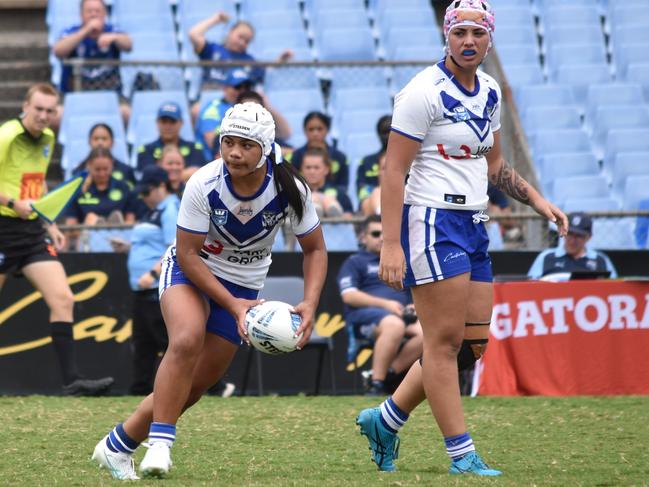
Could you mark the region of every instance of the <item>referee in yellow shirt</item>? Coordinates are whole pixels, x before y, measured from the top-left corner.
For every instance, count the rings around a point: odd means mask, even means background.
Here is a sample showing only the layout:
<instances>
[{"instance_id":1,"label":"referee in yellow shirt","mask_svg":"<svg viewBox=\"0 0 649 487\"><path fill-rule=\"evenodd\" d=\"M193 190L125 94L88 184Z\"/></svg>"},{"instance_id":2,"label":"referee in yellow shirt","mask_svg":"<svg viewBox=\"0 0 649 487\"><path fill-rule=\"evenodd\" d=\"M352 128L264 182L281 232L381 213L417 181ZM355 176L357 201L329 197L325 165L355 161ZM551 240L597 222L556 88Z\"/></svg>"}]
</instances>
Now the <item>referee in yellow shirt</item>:
<instances>
[{"instance_id":1,"label":"referee in yellow shirt","mask_svg":"<svg viewBox=\"0 0 649 487\"><path fill-rule=\"evenodd\" d=\"M82 378L77 369L74 340L72 331L74 298L66 277L65 271L57 256L57 251L64 247L66 239L54 224L48 226L32 211L30 203L38 199L46 192L45 177L54 147L55 135L49 127L56 114L59 95L56 89L48 84L35 84L28 91L24 100L22 116L0 125L0 290L10 273L23 274L42 295L50 311L51 336L60 365L63 378L63 393L70 395L98 395L104 393L114 382L113 378L90 379Z\"/></svg>"}]
</instances>

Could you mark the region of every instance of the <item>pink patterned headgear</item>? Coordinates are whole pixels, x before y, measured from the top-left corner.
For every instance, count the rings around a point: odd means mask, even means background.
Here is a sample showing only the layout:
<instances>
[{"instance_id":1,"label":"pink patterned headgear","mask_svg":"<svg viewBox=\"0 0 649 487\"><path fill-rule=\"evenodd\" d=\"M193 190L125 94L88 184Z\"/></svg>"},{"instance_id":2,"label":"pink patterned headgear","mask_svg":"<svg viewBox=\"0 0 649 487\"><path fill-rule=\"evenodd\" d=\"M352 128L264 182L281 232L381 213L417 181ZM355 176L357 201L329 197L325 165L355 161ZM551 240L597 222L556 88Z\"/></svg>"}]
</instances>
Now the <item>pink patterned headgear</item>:
<instances>
[{"instance_id":1,"label":"pink patterned headgear","mask_svg":"<svg viewBox=\"0 0 649 487\"><path fill-rule=\"evenodd\" d=\"M471 26L483 28L489 33L491 40L495 27L495 14L488 2L481 0L454 0L447 8L445 14L443 28L447 46L448 44L448 37L451 30L456 27L461 26Z\"/></svg>"}]
</instances>

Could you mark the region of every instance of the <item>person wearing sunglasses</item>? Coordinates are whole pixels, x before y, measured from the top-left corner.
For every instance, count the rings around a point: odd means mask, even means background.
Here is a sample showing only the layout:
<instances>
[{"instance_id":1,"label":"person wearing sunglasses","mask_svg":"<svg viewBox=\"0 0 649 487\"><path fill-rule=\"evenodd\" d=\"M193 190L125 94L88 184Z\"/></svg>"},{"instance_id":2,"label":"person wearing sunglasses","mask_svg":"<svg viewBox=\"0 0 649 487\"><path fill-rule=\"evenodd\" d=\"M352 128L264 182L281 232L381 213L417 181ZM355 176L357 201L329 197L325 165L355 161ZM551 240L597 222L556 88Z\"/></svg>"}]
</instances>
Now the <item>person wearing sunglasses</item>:
<instances>
[{"instance_id":1,"label":"person wearing sunglasses","mask_svg":"<svg viewBox=\"0 0 649 487\"><path fill-rule=\"evenodd\" d=\"M395 289L411 288L417 315L423 327L423 357L413 365L396 392L378 407L362 410L356 421L369 441L373 459L380 470L393 471L400 441L397 434L417 405L427 399L443 438L450 463L449 473L497 476L503 472L489 467L477 452L465 422L458 379L458 370L475 362L486 350L493 299L491 262L487 251L489 240L485 226L488 182L556 224L561 236L567 233L568 221L563 212L546 200L503 159L500 136L501 90L495 80L477 69L491 48L494 28L494 12L485 0L454 0L446 10L443 27L446 40L444 60L419 72L396 96L386 156L386 169L381 184L381 209L384 233L379 269L380 278Z\"/></svg>"},{"instance_id":2,"label":"person wearing sunglasses","mask_svg":"<svg viewBox=\"0 0 649 487\"><path fill-rule=\"evenodd\" d=\"M380 216L372 215L365 219L359 239L363 249L347 258L341 266L337 279L342 300L345 306L344 320L349 326L350 339L373 342L371 377L367 395L383 395L391 389L390 384L398 380L422 354L422 330L418 321L406 322L404 316L413 302L409 290L403 289L393 289L379 279L378 272L379 257L382 245L382 226Z\"/></svg>"}]
</instances>

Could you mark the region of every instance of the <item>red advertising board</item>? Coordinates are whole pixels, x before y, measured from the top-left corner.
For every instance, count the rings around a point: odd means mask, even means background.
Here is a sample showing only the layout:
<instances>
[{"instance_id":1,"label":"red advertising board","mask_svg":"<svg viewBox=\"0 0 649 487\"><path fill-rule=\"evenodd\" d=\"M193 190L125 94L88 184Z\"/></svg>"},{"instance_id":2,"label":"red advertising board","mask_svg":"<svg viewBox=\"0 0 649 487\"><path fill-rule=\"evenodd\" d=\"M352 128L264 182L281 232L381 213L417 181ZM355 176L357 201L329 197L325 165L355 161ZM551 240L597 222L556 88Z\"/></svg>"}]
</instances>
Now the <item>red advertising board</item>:
<instances>
[{"instance_id":1,"label":"red advertising board","mask_svg":"<svg viewBox=\"0 0 649 487\"><path fill-rule=\"evenodd\" d=\"M546 395L550 396L589 395L649 394L649 282L601 281L573 281L561 283L533 282L495 284L494 304L488 349L482 362L478 390L479 395Z\"/></svg>"}]
</instances>

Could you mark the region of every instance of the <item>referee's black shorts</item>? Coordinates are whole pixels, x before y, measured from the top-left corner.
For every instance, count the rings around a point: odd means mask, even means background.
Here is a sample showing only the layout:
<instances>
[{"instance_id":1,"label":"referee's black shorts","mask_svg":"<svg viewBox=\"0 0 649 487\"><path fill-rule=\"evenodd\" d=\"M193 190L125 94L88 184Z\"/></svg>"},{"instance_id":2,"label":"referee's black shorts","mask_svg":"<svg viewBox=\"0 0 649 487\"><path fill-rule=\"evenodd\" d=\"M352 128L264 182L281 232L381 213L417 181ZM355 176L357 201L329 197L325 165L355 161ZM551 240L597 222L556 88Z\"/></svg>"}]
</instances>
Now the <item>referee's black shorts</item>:
<instances>
[{"instance_id":1,"label":"referee's black shorts","mask_svg":"<svg viewBox=\"0 0 649 487\"><path fill-rule=\"evenodd\" d=\"M42 261L58 260L57 253L40 219L30 220L25 220L18 218L0 216L0 274L13 273L19 274L21 269L30 264Z\"/></svg>"}]
</instances>

